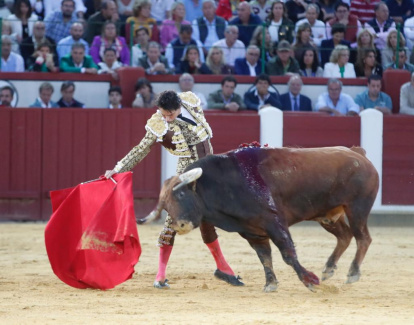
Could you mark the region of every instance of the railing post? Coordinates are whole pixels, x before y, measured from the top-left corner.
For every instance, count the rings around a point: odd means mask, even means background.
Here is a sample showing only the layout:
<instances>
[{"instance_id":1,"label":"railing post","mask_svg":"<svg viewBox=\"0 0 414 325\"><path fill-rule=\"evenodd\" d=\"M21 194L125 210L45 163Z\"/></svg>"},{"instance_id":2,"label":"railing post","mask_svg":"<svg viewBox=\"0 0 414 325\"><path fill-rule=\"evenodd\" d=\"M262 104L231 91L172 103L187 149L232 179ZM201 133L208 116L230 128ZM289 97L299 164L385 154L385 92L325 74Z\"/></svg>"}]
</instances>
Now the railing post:
<instances>
[{"instance_id":1,"label":"railing post","mask_svg":"<svg viewBox=\"0 0 414 325\"><path fill-rule=\"evenodd\" d=\"M2 28L3 18L0 17L0 35L2 35ZM0 51L2 47L2 40L0 36ZM0 58L0 70L1 72L2 65L2 61Z\"/></svg>"},{"instance_id":2,"label":"railing post","mask_svg":"<svg viewBox=\"0 0 414 325\"><path fill-rule=\"evenodd\" d=\"M133 20L130 23L130 36L129 34L130 40L129 44L130 50L130 66L133 66L133 55L134 38L134 24L135 24Z\"/></svg>"},{"instance_id":3,"label":"railing post","mask_svg":"<svg viewBox=\"0 0 414 325\"><path fill-rule=\"evenodd\" d=\"M400 33L401 24L399 23L397 23L397 43L395 55L395 63L397 70L399 66L399 58L400 42L401 34L400 36L401 31Z\"/></svg>"},{"instance_id":4,"label":"railing post","mask_svg":"<svg viewBox=\"0 0 414 325\"><path fill-rule=\"evenodd\" d=\"M264 21L262 24L262 42L261 47L262 45L261 54L261 61L262 59L261 66L261 72L264 73L265 73L265 67L266 49L266 44L265 40L266 32L266 24Z\"/></svg>"}]
</instances>

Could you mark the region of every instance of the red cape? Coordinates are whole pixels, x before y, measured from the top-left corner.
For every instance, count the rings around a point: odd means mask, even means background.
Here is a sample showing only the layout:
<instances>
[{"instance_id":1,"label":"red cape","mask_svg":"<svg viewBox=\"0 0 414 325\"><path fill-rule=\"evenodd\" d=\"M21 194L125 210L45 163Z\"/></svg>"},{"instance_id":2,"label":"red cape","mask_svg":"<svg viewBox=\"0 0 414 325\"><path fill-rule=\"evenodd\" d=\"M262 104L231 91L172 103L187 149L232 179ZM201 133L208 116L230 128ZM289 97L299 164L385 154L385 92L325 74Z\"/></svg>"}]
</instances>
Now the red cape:
<instances>
[{"instance_id":1,"label":"red cape","mask_svg":"<svg viewBox=\"0 0 414 325\"><path fill-rule=\"evenodd\" d=\"M75 187L51 192L51 198L53 209L53 214L45 229L45 242L48 256L54 273L65 283L76 288L84 288L109 289L131 278L134 272L134 267L140 258L141 250L134 212L132 190L132 172L115 175L116 185L110 180L103 179L89 183L81 184Z\"/></svg>"}]
</instances>

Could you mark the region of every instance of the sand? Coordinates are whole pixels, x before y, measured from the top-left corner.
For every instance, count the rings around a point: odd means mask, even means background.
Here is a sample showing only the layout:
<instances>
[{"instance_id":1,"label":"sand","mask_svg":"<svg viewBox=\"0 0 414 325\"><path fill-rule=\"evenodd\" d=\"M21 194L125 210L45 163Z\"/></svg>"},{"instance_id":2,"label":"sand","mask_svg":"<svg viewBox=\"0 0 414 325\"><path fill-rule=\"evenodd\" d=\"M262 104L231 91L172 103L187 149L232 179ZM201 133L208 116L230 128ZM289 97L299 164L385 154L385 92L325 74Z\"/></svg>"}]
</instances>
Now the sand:
<instances>
[{"instance_id":1,"label":"sand","mask_svg":"<svg viewBox=\"0 0 414 325\"><path fill-rule=\"evenodd\" d=\"M273 264L280 285L276 293L263 293L264 272L256 254L239 235L219 231L222 248L230 264L245 283L245 287L233 287L214 278L215 265L207 249L203 244L198 230L177 238L168 269L171 290L156 290L152 286L157 267L158 250L155 244L160 225L139 226L139 232L142 248L142 253L133 278L113 289L107 291L74 289L61 282L53 273L46 254L43 237L45 223L29 223L25 224L3 223L0 227L0 324L262 324L414 324L414 228L404 228L370 227L373 242L363 263L361 280L351 285L343 284L355 251L354 241L339 262L337 273L318 287L316 293L311 292L301 283L292 269L283 262L277 249L273 246ZM291 227L300 263L320 277L322 269L336 242L334 237L318 226L298 226Z\"/></svg>"}]
</instances>

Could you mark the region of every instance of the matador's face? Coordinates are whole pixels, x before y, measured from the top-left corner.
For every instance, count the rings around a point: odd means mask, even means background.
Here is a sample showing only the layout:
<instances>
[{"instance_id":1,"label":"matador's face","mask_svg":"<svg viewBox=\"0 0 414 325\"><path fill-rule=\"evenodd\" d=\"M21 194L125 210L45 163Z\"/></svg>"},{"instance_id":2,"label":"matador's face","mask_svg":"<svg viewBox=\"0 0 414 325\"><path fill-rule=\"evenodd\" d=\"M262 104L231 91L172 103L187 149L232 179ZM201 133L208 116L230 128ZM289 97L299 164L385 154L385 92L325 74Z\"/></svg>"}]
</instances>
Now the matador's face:
<instances>
[{"instance_id":1,"label":"matador's face","mask_svg":"<svg viewBox=\"0 0 414 325\"><path fill-rule=\"evenodd\" d=\"M161 113L165 120L169 123L173 122L181 112L181 108L177 109L178 110L172 111L164 110L163 108L159 107L159 109Z\"/></svg>"}]
</instances>

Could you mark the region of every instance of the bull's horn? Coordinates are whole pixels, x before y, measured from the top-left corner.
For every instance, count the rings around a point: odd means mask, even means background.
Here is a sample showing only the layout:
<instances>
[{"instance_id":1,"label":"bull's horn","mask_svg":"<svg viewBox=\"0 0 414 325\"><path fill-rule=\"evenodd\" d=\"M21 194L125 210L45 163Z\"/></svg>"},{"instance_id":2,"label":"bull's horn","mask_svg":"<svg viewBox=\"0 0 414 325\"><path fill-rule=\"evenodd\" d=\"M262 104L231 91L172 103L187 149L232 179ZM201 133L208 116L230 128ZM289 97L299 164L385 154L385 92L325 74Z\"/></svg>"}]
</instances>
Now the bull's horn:
<instances>
[{"instance_id":1,"label":"bull's horn","mask_svg":"<svg viewBox=\"0 0 414 325\"><path fill-rule=\"evenodd\" d=\"M202 173L203 173L202 168L195 168L180 175L179 178L181 181L181 183L177 184L173 189L173 191L175 191L180 188L196 180L201 177Z\"/></svg>"},{"instance_id":2,"label":"bull's horn","mask_svg":"<svg viewBox=\"0 0 414 325\"><path fill-rule=\"evenodd\" d=\"M163 204L161 203L160 202L157 206L149 215L142 219L138 219L137 223L140 224L145 224L153 221L160 218L162 209L163 209Z\"/></svg>"}]
</instances>

